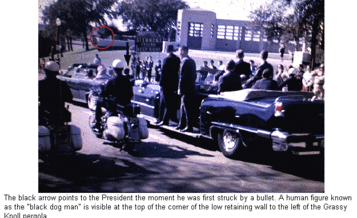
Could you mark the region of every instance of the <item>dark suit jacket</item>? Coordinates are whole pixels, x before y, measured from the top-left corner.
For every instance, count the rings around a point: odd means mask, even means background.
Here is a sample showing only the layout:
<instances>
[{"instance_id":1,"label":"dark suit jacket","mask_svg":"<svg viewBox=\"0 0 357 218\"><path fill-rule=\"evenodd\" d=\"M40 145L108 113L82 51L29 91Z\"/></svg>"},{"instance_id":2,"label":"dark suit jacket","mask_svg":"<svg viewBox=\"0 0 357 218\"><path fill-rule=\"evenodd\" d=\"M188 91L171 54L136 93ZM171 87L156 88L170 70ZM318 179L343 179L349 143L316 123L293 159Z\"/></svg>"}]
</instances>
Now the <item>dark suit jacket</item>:
<instances>
[{"instance_id":1,"label":"dark suit jacket","mask_svg":"<svg viewBox=\"0 0 357 218\"><path fill-rule=\"evenodd\" d=\"M233 72L229 72L229 73L223 75L219 78L218 85L218 92L233 91L239 90L242 89L240 77L241 76Z\"/></svg>"},{"instance_id":2,"label":"dark suit jacket","mask_svg":"<svg viewBox=\"0 0 357 218\"><path fill-rule=\"evenodd\" d=\"M196 69L196 65L194 60L193 59L189 57L185 57L182 61L181 72L180 70L179 79L179 88L181 95L192 94L196 93L195 92Z\"/></svg>"},{"instance_id":3,"label":"dark suit jacket","mask_svg":"<svg viewBox=\"0 0 357 218\"><path fill-rule=\"evenodd\" d=\"M103 91L102 92L102 97L109 97L114 98L115 102L123 106L130 104L133 94L132 84L129 79L124 76L120 74L115 77L109 80L104 87Z\"/></svg>"},{"instance_id":4,"label":"dark suit jacket","mask_svg":"<svg viewBox=\"0 0 357 218\"><path fill-rule=\"evenodd\" d=\"M239 75L246 75L247 80L250 77L251 73L250 64L242 60L238 60L240 61L236 62L234 71L232 71Z\"/></svg>"},{"instance_id":5,"label":"dark suit jacket","mask_svg":"<svg viewBox=\"0 0 357 218\"><path fill-rule=\"evenodd\" d=\"M180 60L181 59L172 53L171 53L165 58L164 58L162 66L161 71L160 83L159 83L163 90L168 90L177 91L179 79Z\"/></svg>"},{"instance_id":6,"label":"dark suit jacket","mask_svg":"<svg viewBox=\"0 0 357 218\"><path fill-rule=\"evenodd\" d=\"M252 89L256 89L269 90L277 90L279 89L278 86L277 82L273 80L265 78L261 79L257 81L256 82L253 86Z\"/></svg>"},{"instance_id":7,"label":"dark suit jacket","mask_svg":"<svg viewBox=\"0 0 357 218\"><path fill-rule=\"evenodd\" d=\"M287 85L288 89L288 91L301 91L302 87L302 80L300 79L298 79L294 77L291 77L289 78L282 83L279 87L280 89Z\"/></svg>"},{"instance_id":8,"label":"dark suit jacket","mask_svg":"<svg viewBox=\"0 0 357 218\"><path fill-rule=\"evenodd\" d=\"M273 72L274 72L273 66L266 61L264 61L256 70L256 72L255 79L258 80L262 78L262 74L265 69L270 68L272 73Z\"/></svg>"},{"instance_id":9,"label":"dark suit jacket","mask_svg":"<svg viewBox=\"0 0 357 218\"><path fill-rule=\"evenodd\" d=\"M40 80L38 83L38 91L39 99L42 108L51 112L56 110L65 108L65 102L71 102L73 98L72 92L66 82L61 81L55 78L53 79L45 78L44 80Z\"/></svg>"}]
</instances>

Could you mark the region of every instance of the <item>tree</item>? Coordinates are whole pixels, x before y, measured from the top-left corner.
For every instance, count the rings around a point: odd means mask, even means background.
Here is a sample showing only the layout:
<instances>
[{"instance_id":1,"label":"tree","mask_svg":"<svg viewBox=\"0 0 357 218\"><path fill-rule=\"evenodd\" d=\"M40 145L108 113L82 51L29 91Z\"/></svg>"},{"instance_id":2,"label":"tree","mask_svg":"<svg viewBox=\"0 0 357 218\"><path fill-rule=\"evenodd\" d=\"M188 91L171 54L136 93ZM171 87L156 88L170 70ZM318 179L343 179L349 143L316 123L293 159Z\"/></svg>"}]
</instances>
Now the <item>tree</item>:
<instances>
[{"instance_id":1,"label":"tree","mask_svg":"<svg viewBox=\"0 0 357 218\"><path fill-rule=\"evenodd\" d=\"M123 0L118 3L116 16L122 16L123 22L127 25L129 29L134 29L138 31L153 31L159 33L162 37L167 32L174 26L176 26L177 16L177 11L180 9L185 9L190 7L186 3L181 0Z\"/></svg>"},{"instance_id":2,"label":"tree","mask_svg":"<svg viewBox=\"0 0 357 218\"><path fill-rule=\"evenodd\" d=\"M311 38L309 38L311 54L312 62L314 68L316 58L317 48L324 50L324 0L298 0L296 5L295 10L299 12L301 21L305 26L307 34L305 35L310 36L311 34Z\"/></svg>"},{"instance_id":3,"label":"tree","mask_svg":"<svg viewBox=\"0 0 357 218\"><path fill-rule=\"evenodd\" d=\"M253 30L258 31L262 31L264 35L267 39L270 42L277 39L280 43L281 38L283 35L284 22L283 24L284 17L284 13L285 9L280 3L276 1L274 2L268 3L261 5L256 9L252 11L249 17L252 21L250 26Z\"/></svg>"},{"instance_id":4,"label":"tree","mask_svg":"<svg viewBox=\"0 0 357 218\"><path fill-rule=\"evenodd\" d=\"M86 45L86 50L89 50L88 39L88 31L92 28L91 24L97 24L101 25L106 24L105 17L106 14L109 18L113 18L112 7L117 0L58 0L50 5L44 8L42 20L43 20L45 24L48 24L45 31L49 35L53 35L54 30L55 26L55 21L58 17L63 21L61 25L62 32L70 30L74 33L72 34L82 35L85 41Z\"/></svg>"},{"instance_id":5,"label":"tree","mask_svg":"<svg viewBox=\"0 0 357 218\"><path fill-rule=\"evenodd\" d=\"M281 40L282 35L288 40L292 37L296 43L296 50L300 49L299 44L300 38L304 37L310 45L311 57L313 66L315 63L317 49L324 50L324 0L280 0L267 3L252 11L250 17L253 20L252 23L253 28L263 31L269 41L274 39Z\"/></svg>"},{"instance_id":6,"label":"tree","mask_svg":"<svg viewBox=\"0 0 357 218\"><path fill-rule=\"evenodd\" d=\"M101 27L100 29L99 27L97 32L101 39L102 38L108 38L112 37L112 32L108 29L104 27ZM113 26L108 26L113 32L113 34L116 28L113 28Z\"/></svg>"}]
</instances>

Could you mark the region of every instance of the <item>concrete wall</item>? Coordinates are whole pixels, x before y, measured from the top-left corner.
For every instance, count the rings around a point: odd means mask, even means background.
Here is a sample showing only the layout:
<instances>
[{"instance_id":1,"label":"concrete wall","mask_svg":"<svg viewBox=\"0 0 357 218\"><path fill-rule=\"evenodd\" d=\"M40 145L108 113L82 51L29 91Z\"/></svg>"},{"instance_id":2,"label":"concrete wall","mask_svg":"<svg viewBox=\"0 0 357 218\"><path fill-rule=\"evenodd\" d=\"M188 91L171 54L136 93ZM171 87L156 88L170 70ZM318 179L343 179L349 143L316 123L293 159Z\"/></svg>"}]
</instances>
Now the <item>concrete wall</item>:
<instances>
[{"instance_id":1,"label":"concrete wall","mask_svg":"<svg viewBox=\"0 0 357 218\"><path fill-rule=\"evenodd\" d=\"M197 23L202 23L203 25L203 33L201 49L204 50L213 50L215 47L216 41L216 37L211 38L211 24L215 25L216 21L216 14L213 12L204 10L200 10L196 9L198 10L178 10L178 27L179 31L176 33L180 34L178 36L180 45L186 45L187 47L188 38L189 24L190 22Z\"/></svg>"},{"instance_id":2,"label":"concrete wall","mask_svg":"<svg viewBox=\"0 0 357 218\"><path fill-rule=\"evenodd\" d=\"M216 19L216 15L214 12L200 9L185 9L183 10L178 10L178 17L177 24L178 28L177 35L177 42L181 45L187 45L188 42L189 22L198 23L203 23L203 30L201 50L211 50L234 51L242 48L245 52L251 52L258 53L264 49L270 52L278 52L280 45L277 43L264 41L262 35L249 30L249 21ZM219 27L225 26L226 30L225 34L227 34L228 27L233 28L234 37L231 39L227 39L228 37L222 38L222 31L218 31ZM295 49L295 44L286 44L286 54L290 50L292 53ZM218 36L218 32L220 32L220 36Z\"/></svg>"}]
</instances>

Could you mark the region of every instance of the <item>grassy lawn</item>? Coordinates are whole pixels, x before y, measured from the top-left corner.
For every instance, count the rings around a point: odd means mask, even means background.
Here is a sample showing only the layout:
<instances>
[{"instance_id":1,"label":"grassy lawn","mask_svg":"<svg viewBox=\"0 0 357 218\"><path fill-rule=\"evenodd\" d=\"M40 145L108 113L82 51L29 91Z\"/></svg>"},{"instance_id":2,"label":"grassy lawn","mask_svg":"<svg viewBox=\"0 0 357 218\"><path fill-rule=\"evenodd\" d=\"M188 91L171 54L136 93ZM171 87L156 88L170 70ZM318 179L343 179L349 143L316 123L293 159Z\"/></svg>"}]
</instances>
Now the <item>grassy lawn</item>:
<instances>
[{"instance_id":1,"label":"grassy lawn","mask_svg":"<svg viewBox=\"0 0 357 218\"><path fill-rule=\"evenodd\" d=\"M71 64L76 63L92 63L95 57L95 54L99 54L103 64L106 66L110 66L115 59L120 59L125 62L124 55L127 52L124 50L102 50L98 51L94 46L90 46L89 52L83 48L81 42L74 43L74 51L66 52L63 53L63 57L60 56L61 70L66 70ZM231 59L236 60L235 56L235 52L211 51L194 50L190 50L189 55L194 59L196 63L196 67L199 68L204 60L208 61L213 60L215 61L215 65L217 66L219 60L222 60L224 64ZM141 60L145 59L148 56L152 56L155 65L158 60L163 60L167 55L167 53L157 52L141 52L139 56ZM280 58L278 53L270 53L269 56L268 61L273 65L275 69L280 62ZM246 53L244 60L248 62L250 59L254 60L256 64L260 64L259 53ZM291 64L291 58L289 54L284 55L284 65L288 65ZM44 58L48 61L48 56ZM176 52L177 56L179 54Z\"/></svg>"}]
</instances>

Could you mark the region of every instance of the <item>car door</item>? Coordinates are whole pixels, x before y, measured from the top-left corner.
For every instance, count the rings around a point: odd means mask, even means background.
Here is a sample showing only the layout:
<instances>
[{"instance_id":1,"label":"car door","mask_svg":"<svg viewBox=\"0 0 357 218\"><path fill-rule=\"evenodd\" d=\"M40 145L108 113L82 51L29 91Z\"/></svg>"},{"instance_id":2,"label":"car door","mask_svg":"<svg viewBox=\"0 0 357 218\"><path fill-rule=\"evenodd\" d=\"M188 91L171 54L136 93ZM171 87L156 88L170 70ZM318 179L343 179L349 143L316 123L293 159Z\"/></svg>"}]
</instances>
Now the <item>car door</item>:
<instances>
[{"instance_id":1,"label":"car door","mask_svg":"<svg viewBox=\"0 0 357 218\"><path fill-rule=\"evenodd\" d=\"M132 102L137 104L140 105L141 109L141 113L148 116L157 118L159 114L160 89L160 86L157 84L147 84L145 81L140 83L137 82L135 86L133 86L133 90L134 94L132 101Z\"/></svg>"},{"instance_id":2,"label":"car door","mask_svg":"<svg viewBox=\"0 0 357 218\"><path fill-rule=\"evenodd\" d=\"M80 82L85 76L83 72L75 72L71 78L69 78L69 80L68 85L69 85L72 92L73 98L73 99L77 101L81 101L80 90Z\"/></svg>"},{"instance_id":3,"label":"car door","mask_svg":"<svg viewBox=\"0 0 357 218\"><path fill-rule=\"evenodd\" d=\"M76 92L76 86L74 81L76 80L75 77L74 78L76 68L70 70L64 75L59 75L56 77L62 81L66 82L70 89L74 98L77 98L78 96L78 92Z\"/></svg>"},{"instance_id":4,"label":"car door","mask_svg":"<svg viewBox=\"0 0 357 218\"><path fill-rule=\"evenodd\" d=\"M91 79L83 77L84 78L79 79L79 84L80 100L81 102L86 103L87 101L87 96L88 96L91 89L93 85L94 84L93 79Z\"/></svg>"}]
</instances>

